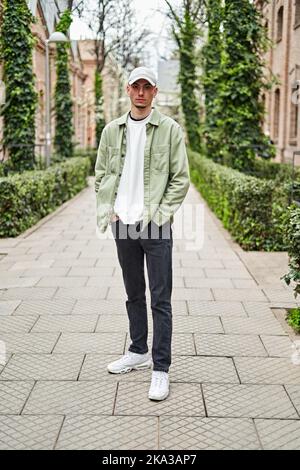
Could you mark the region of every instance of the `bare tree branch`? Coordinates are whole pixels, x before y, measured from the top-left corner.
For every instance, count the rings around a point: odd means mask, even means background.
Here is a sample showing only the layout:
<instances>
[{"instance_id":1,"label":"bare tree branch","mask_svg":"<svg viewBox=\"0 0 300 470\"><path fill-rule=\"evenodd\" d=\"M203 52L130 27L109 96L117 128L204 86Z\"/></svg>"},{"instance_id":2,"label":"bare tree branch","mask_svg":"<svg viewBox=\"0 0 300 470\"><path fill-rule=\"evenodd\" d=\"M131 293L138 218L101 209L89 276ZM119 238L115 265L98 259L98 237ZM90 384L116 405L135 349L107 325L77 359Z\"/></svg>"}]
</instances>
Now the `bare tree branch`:
<instances>
[{"instance_id":1,"label":"bare tree branch","mask_svg":"<svg viewBox=\"0 0 300 470\"><path fill-rule=\"evenodd\" d=\"M168 0L165 0L169 8L169 12L167 14L168 17L175 20L178 26L180 26L181 23L181 19L177 13L176 13L171 4Z\"/></svg>"}]
</instances>

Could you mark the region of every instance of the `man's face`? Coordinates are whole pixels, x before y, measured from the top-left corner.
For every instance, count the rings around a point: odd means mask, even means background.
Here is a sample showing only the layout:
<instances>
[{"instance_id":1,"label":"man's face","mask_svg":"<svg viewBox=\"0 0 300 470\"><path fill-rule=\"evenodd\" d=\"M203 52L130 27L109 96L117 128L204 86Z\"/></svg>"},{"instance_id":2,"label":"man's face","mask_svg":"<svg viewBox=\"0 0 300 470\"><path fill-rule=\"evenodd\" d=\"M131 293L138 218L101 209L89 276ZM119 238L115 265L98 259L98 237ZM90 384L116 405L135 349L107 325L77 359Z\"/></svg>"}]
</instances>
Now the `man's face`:
<instances>
[{"instance_id":1,"label":"man's face","mask_svg":"<svg viewBox=\"0 0 300 470\"><path fill-rule=\"evenodd\" d=\"M139 79L131 85L127 84L126 90L132 104L137 108L145 108L151 105L152 102L158 91L156 86L152 86L147 80L143 79Z\"/></svg>"}]
</instances>

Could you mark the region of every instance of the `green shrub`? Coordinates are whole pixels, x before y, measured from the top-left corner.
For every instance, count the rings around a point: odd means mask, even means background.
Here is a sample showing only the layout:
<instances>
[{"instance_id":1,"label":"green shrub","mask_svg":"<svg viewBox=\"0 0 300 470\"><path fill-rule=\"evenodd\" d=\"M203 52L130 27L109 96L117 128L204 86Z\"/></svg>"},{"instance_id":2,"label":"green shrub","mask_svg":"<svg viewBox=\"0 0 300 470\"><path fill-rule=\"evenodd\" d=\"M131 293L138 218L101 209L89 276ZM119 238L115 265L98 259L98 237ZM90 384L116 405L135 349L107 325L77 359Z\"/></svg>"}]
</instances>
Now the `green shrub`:
<instances>
[{"instance_id":1,"label":"green shrub","mask_svg":"<svg viewBox=\"0 0 300 470\"><path fill-rule=\"evenodd\" d=\"M71 159L51 166L46 170L27 171L20 174L16 174L5 177L0 177L0 237L15 237L33 225L43 217L51 212L64 202L72 197L86 186L90 167L90 160L85 158L73 158Z\"/></svg>"},{"instance_id":2,"label":"green shrub","mask_svg":"<svg viewBox=\"0 0 300 470\"><path fill-rule=\"evenodd\" d=\"M293 308L295 309L290 309L286 318L287 322L295 331L295 332L300 333L300 308Z\"/></svg>"},{"instance_id":3,"label":"green shrub","mask_svg":"<svg viewBox=\"0 0 300 470\"><path fill-rule=\"evenodd\" d=\"M262 158L256 158L254 162L253 167L251 171L251 175L256 177L261 178L280 181L284 180L288 182L292 180L292 163L281 163L273 161L261 159ZM295 170L295 179L300 181L300 168L296 167Z\"/></svg>"},{"instance_id":4,"label":"green shrub","mask_svg":"<svg viewBox=\"0 0 300 470\"><path fill-rule=\"evenodd\" d=\"M246 250L260 250L273 251L286 249L286 243L284 235L288 214L287 208L288 204L287 188L283 185L279 185L270 180L247 175L231 168L214 162L194 152L189 151L189 158L191 170L191 179L209 205L235 240Z\"/></svg>"},{"instance_id":5,"label":"green shrub","mask_svg":"<svg viewBox=\"0 0 300 470\"><path fill-rule=\"evenodd\" d=\"M94 170L96 162L97 154L97 149L95 148L89 148L85 149L78 149L74 152L74 156L90 158L90 175L94 176L95 172Z\"/></svg>"},{"instance_id":6,"label":"green shrub","mask_svg":"<svg viewBox=\"0 0 300 470\"><path fill-rule=\"evenodd\" d=\"M286 240L288 245L289 263L289 271L286 275L282 277L288 286L292 281L295 285L294 289L295 297L300 294L300 207L294 204L290 208L288 221L286 233Z\"/></svg>"}]
</instances>

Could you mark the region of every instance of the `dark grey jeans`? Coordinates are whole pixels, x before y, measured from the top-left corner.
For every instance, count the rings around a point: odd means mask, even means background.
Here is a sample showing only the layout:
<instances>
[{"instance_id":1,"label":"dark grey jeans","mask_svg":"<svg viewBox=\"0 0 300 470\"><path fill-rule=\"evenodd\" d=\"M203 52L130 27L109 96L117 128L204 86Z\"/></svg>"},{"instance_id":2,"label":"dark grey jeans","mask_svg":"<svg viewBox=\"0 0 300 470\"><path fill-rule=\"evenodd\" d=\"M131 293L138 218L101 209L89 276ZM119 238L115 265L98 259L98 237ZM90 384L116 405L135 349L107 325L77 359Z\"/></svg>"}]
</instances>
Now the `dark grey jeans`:
<instances>
[{"instance_id":1,"label":"dark grey jeans","mask_svg":"<svg viewBox=\"0 0 300 470\"><path fill-rule=\"evenodd\" d=\"M172 255L173 241L171 223L167 222L160 227L152 221L140 232L140 222L131 225L125 224L119 219L110 226L116 243L118 258L121 268L127 296L126 307L129 320L131 343L129 350L136 353L143 354L148 352L147 338L148 334L147 310L145 293L146 289L144 273L144 255L146 255L146 260L151 298L151 305L153 321L153 339L152 348L153 370L168 372L171 361L172 315L171 299L172 287Z\"/></svg>"}]
</instances>

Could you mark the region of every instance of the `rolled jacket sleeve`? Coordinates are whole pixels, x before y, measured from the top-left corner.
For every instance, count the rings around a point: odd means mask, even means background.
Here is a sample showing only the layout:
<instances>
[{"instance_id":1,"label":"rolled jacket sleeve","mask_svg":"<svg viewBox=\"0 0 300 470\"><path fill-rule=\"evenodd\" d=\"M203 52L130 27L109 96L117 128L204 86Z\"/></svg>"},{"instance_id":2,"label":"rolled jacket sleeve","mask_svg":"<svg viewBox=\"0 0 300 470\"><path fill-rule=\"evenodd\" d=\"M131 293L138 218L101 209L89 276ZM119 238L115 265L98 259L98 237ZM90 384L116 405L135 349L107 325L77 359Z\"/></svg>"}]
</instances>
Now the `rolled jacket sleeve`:
<instances>
[{"instance_id":1,"label":"rolled jacket sleeve","mask_svg":"<svg viewBox=\"0 0 300 470\"><path fill-rule=\"evenodd\" d=\"M105 174L106 170L107 147L106 138L106 129L104 128L102 132L98 149L96 162L95 167L95 190L97 194L102 179Z\"/></svg>"}]
</instances>

